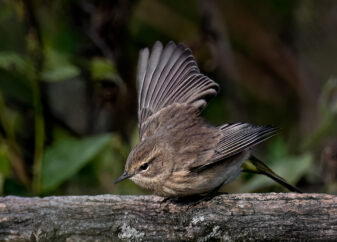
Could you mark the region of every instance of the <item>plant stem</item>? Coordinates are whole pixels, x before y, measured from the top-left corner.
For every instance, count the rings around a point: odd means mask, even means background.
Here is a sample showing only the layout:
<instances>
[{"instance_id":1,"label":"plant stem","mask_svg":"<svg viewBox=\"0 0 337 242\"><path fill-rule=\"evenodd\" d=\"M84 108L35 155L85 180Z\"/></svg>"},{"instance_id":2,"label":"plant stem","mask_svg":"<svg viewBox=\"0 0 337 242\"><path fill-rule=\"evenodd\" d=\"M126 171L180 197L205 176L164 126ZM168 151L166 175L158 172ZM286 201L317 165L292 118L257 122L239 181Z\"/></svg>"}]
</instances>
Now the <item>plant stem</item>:
<instances>
[{"instance_id":1,"label":"plant stem","mask_svg":"<svg viewBox=\"0 0 337 242\"><path fill-rule=\"evenodd\" d=\"M35 194L40 194L41 186L41 176L43 153L44 149L45 133L45 128L44 121L41 98L40 78L40 74L42 69L44 59L43 52L43 46L40 31L33 4L33 1L29 0L24 0L25 15L26 24L27 28L26 41L27 41L26 46L32 60L35 65L35 69L34 74L31 79L33 94L34 120L34 126L35 134L34 141L35 147L34 152L33 175L33 180L32 189Z\"/></svg>"},{"instance_id":2,"label":"plant stem","mask_svg":"<svg viewBox=\"0 0 337 242\"><path fill-rule=\"evenodd\" d=\"M12 166L15 172L19 179L26 188L28 188L30 183L29 178L26 172L25 165L22 156L20 148L16 141L14 132L12 128L8 119L8 114L6 110L6 107L4 99L2 94L0 91L0 123L6 135L6 139L1 137L1 134L0 137L0 143L2 142L6 144L9 150L11 166Z\"/></svg>"},{"instance_id":3,"label":"plant stem","mask_svg":"<svg viewBox=\"0 0 337 242\"><path fill-rule=\"evenodd\" d=\"M42 108L39 83L38 79L36 79L35 78L33 87L34 103L34 117L35 139L34 161L33 168L33 192L36 194L40 194L41 182L41 177L42 163L44 147L45 132L45 128Z\"/></svg>"}]
</instances>

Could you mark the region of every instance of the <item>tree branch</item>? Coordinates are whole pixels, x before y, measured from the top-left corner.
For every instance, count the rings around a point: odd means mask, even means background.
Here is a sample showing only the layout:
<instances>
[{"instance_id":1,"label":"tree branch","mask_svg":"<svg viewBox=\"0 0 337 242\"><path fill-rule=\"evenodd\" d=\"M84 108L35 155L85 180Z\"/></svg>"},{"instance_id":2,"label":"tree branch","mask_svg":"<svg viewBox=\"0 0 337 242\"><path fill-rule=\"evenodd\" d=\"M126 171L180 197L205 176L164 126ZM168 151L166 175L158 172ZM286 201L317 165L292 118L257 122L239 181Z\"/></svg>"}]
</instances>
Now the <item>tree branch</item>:
<instances>
[{"instance_id":1,"label":"tree branch","mask_svg":"<svg viewBox=\"0 0 337 242\"><path fill-rule=\"evenodd\" d=\"M337 239L337 196L324 194L270 193L266 194L235 194L218 196L209 201L199 203L195 205L185 205L168 202L162 202L163 198L155 196L120 196L116 195L84 196L50 197L40 198L4 197L0 198L0 241L114 241L118 240L137 241L151 241L156 240L173 241L182 240L205 241L212 240L231 241L264 240L273 241L277 240L308 241L332 241Z\"/></svg>"}]
</instances>

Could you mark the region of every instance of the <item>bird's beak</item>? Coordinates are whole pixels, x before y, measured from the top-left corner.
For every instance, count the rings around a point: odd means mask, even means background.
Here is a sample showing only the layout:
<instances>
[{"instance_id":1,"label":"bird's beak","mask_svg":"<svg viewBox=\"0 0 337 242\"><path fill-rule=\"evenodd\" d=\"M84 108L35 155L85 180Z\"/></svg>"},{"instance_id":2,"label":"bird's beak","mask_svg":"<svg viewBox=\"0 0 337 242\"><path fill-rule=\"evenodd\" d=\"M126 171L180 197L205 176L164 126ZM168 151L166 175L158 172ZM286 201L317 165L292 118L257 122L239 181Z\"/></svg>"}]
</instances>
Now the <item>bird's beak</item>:
<instances>
[{"instance_id":1,"label":"bird's beak","mask_svg":"<svg viewBox=\"0 0 337 242\"><path fill-rule=\"evenodd\" d=\"M123 180L127 179L133 176L132 174L128 174L125 170L122 175L114 181L114 184L116 184L122 181Z\"/></svg>"}]
</instances>

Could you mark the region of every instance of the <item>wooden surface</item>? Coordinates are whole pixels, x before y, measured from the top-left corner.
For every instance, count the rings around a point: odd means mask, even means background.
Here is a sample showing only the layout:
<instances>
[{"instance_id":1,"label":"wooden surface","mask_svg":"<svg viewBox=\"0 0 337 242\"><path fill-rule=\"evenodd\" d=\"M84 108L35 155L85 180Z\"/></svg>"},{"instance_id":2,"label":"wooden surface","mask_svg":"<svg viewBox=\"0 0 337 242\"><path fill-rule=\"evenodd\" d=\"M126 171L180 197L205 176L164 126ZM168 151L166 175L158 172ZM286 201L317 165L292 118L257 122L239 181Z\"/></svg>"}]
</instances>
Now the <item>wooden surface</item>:
<instances>
[{"instance_id":1,"label":"wooden surface","mask_svg":"<svg viewBox=\"0 0 337 242\"><path fill-rule=\"evenodd\" d=\"M247 241L265 240L274 241L284 240L301 241L337 241L337 196L322 194L269 193L267 194L235 194L218 196L209 201L186 205L163 202L161 197L153 196L120 196L116 195L84 196L50 197L40 198L0 197L0 241L116 241L120 240L131 241Z\"/></svg>"}]
</instances>

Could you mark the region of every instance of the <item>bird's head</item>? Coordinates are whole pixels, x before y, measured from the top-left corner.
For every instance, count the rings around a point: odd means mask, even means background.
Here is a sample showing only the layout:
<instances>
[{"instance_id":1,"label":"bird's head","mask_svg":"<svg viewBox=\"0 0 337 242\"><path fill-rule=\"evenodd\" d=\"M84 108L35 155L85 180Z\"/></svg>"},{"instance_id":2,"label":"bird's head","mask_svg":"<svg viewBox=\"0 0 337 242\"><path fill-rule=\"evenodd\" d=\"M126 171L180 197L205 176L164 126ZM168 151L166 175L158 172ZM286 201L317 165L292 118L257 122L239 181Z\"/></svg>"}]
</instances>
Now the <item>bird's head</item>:
<instances>
[{"instance_id":1,"label":"bird's head","mask_svg":"<svg viewBox=\"0 0 337 242\"><path fill-rule=\"evenodd\" d=\"M143 141L135 147L133 149L130 153L127 159L124 172L115 182L115 184L125 179L129 178L136 183L141 186L150 189L156 184L160 183L165 175L170 169L170 163L167 156L169 153L166 148L164 144L157 139L150 138Z\"/></svg>"}]
</instances>

